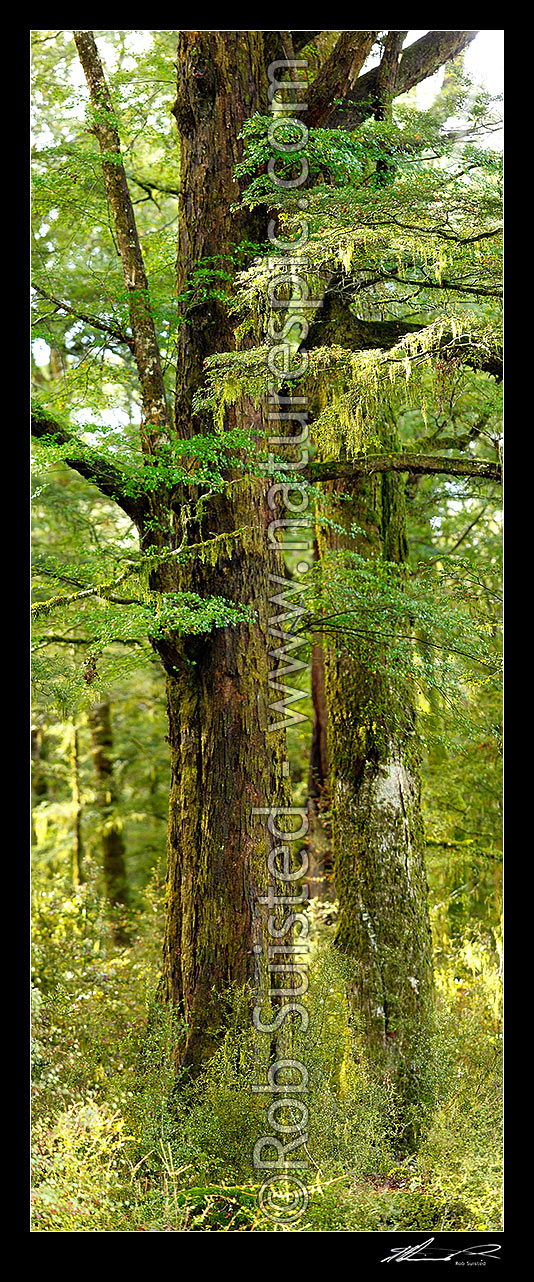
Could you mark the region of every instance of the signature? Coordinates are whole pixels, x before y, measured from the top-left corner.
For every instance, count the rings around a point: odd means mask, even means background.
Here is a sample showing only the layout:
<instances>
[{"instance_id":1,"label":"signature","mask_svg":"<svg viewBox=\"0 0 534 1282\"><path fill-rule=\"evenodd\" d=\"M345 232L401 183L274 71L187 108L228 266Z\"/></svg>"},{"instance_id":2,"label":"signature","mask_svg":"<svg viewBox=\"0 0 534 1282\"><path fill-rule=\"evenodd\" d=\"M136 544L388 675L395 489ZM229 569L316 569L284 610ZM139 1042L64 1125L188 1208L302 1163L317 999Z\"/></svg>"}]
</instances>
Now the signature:
<instances>
[{"instance_id":1,"label":"signature","mask_svg":"<svg viewBox=\"0 0 534 1282\"><path fill-rule=\"evenodd\" d=\"M481 1256L489 1258L496 1258L497 1254L501 1250L500 1244L490 1243L482 1243L464 1248L458 1251L451 1251L445 1245L432 1248L432 1243L436 1240L432 1237L422 1243L411 1246L394 1248L389 1256L384 1258L381 1262L389 1262L430 1260L449 1261L457 1256Z\"/></svg>"}]
</instances>

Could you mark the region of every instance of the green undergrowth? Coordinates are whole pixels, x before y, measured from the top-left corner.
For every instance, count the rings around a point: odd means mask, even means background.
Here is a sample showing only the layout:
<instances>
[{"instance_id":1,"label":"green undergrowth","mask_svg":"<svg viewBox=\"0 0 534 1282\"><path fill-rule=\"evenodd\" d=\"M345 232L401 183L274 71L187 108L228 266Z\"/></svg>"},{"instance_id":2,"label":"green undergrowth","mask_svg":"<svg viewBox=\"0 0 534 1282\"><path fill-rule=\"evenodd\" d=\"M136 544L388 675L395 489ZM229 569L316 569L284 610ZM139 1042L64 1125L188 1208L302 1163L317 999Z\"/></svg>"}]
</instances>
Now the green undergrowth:
<instances>
[{"instance_id":1,"label":"green undergrowth","mask_svg":"<svg viewBox=\"0 0 534 1282\"><path fill-rule=\"evenodd\" d=\"M366 1064L346 997L345 970L324 929L317 932L309 969L308 1027L293 1051L309 1072L307 1107L306 1169L299 1174L308 1190L309 1204L297 1222L287 1225L269 1220L258 1207L259 1174L251 1163L255 1142L268 1132L263 1095L252 1087L266 1080L259 1035L252 1028L246 995L234 993L225 1042L196 1081L175 1072L175 1051L181 1031L181 1020L155 1002L162 905L160 892L153 890L131 923L133 944L122 950L109 944L109 927L90 882L68 899L59 893L37 896L34 907L32 1211L33 1232L230 1231L287 1231L498 1230L500 1226L500 1029L497 997L499 957L491 934L467 934L452 952L440 952L433 1037L426 1053L425 1089L413 1112L418 1150L405 1157L399 1143L401 1125L392 1084L375 1077Z\"/></svg>"}]
</instances>

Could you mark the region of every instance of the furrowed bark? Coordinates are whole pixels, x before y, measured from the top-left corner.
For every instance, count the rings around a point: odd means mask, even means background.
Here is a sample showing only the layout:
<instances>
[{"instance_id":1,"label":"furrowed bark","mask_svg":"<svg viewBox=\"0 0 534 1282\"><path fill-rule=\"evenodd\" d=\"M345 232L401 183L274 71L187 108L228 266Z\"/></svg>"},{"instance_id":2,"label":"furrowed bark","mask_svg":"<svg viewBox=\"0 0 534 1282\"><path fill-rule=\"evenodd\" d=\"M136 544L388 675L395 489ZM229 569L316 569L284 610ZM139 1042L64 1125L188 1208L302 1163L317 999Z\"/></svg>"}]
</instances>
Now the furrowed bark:
<instances>
[{"instance_id":1,"label":"furrowed bark","mask_svg":"<svg viewBox=\"0 0 534 1282\"><path fill-rule=\"evenodd\" d=\"M390 114L390 105L394 96L402 47L408 31L391 31L387 34L382 58L378 69L374 110L374 116L377 121L385 120ZM377 161L376 172L377 180L381 185L385 185L392 180L395 170L395 166L390 160L387 148L385 148L384 153Z\"/></svg>"},{"instance_id":2,"label":"furrowed bark","mask_svg":"<svg viewBox=\"0 0 534 1282\"><path fill-rule=\"evenodd\" d=\"M377 71L376 92L374 114L377 119L383 119L388 110L389 104L394 96L403 44L409 31L389 31L385 42L383 55Z\"/></svg>"},{"instance_id":3,"label":"furrowed bark","mask_svg":"<svg viewBox=\"0 0 534 1282\"><path fill-rule=\"evenodd\" d=\"M171 774L167 866L167 904L161 997L181 1010L187 1020L187 1034L180 1049L180 1062L195 1073L219 1044L233 990L253 981L255 942L261 942L261 920L256 902L266 885L268 844L264 820L251 814L254 807L290 804L281 773L282 732L269 733L269 599L274 593L268 573L284 573L280 556L267 548L267 527L273 515L266 504L266 482L241 480L211 502L193 537L248 529L246 540L230 541L212 566L197 560L189 573L167 567L157 579L161 590L195 590L203 596L223 595L258 609L258 622L236 628L219 628L200 638L185 638L171 631L153 642L166 668ZM179 34L177 99L174 110L180 138L180 177L177 291L184 320L178 337L175 422L180 437L213 430L209 417L192 413L192 396L203 381L203 363L208 354L235 348L233 324L218 296L195 297L198 267L209 271L218 286L217 269L232 270L232 252L245 236L254 240L265 234L265 219L230 211L240 194L233 169L241 154L240 130L246 117L268 106L262 33L186 31ZM262 415L243 399L228 414L227 423L250 427L263 437Z\"/></svg>"}]
</instances>

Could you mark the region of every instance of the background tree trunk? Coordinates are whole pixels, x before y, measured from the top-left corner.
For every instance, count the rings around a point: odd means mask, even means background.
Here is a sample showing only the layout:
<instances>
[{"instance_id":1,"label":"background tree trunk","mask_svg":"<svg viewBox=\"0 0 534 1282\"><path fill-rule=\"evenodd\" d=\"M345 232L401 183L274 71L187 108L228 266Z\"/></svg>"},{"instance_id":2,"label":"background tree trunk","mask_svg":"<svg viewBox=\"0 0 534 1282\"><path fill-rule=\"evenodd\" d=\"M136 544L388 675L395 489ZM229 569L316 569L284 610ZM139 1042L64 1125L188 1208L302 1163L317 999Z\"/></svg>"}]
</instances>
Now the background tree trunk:
<instances>
[{"instance_id":1,"label":"background tree trunk","mask_svg":"<svg viewBox=\"0 0 534 1282\"><path fill-rule=\"evenodd\" d=\"M92 741L93 760L97 784L97 803L100 810L102 863L105 892L110 911L114 943L120 946L128 946L130 939L123 919L129 900L125 848L116 812L117 800L117 786L113 763L113 745L110 702L104 699L96 702L90 708L89 719Z\"/></svg>"},{"instance_id":2,"label":"background tree trunk","mask_svg":"<svg viewBox=\"0 0 534 1282\"><path fill-rule=\"evenodd\" d=\"M71 780L73 815L72 879L75 887L81 885L85 880L83 870L83 850L81 824L82 820L82 811L81 794L79 778L79 740L78 731L73 723L71 729Z\"/></svg>"},{"instance_id":3,"label":"background tree trunk","mask_svg":"<svg viewBox=\"0 0 534 1282\"><path fill-rule=\"evenodd\" d=\"M46 764L48 756L48 747L46 739L46 728L43 714L36 712L31 725L31 753L32 775L32 789L36 803L48 795L48 782L46 774Z\"/></svg>"}]
</instances>

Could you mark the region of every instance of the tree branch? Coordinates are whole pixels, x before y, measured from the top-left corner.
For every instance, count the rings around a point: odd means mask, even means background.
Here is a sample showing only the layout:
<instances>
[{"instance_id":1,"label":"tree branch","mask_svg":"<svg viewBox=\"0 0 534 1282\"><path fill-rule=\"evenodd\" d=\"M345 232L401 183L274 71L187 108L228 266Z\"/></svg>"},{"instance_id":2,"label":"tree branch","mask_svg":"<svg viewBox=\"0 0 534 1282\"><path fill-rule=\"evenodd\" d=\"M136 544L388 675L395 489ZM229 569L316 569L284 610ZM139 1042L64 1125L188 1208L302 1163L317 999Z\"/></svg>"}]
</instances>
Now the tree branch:
<instances>
[{"instance_id":1,"label":"tree branch","mask_svg":"<svg viewBox=\"0 0 534 1282\"><path fill-rule=\"evenodd\" d=\"M133 498L125 493L125 477L119 468L109 460L101 457L82 442L48 411L44 411L37 403L33 401L31 416L31 432L33 437L38 440L52 439L55 443L72 445L72 452L63 462L97 487L104 496L118 504L138 525L145 511L146 505L144 498Z\"/></svg>"},{"instance_id":2,"label":"tree branch","mask_svg":"<svg viewBox=\"0 0 534 1282\"><path fill-rule=\"evenodd\" d=\"M502 472L500 464L478 459L456 459L414 454L394 454L390 455L369 456L350 462L311 462L310 467L311 482L319 482L336 480L357 481L360 477L369 476L379 473L397 472L415 475L422 474L442 474L458 477L469 477L502 482Z\"/></svg>"},{"instance_id":3,"label":"tree branch","mask_svg":"<svg viewBox=\"0 0 534 1282\"><path fill-rule=\"evenodd\" d=\"M142 180L129 172L126 177L137 186L146 191L151 196L152 191L156 191L178 197L181 194L179 188L166 185L146 179Z\"/></svg>"},{"instance_id":4,"label":"tree branch","mask_svg":"<svg viewBox=\"0 0 534 1282\"><path fill-rule=\"evenodd\" d=\"M38 285L34 283L33 287L40 296L55 305L56 309L63 311L99 330L108 334L119 342L128 346L130 350L134 352L134 340L118 327L111 326L90 314L75 309L70 303L61 301L51 294L44 290Z\"/></svg>"},{"instance_id":5,"label":"tree branch","mask_svg":"<svg viewBox=\"0 0 534 1282\"><path fill-rule=\"evenodd\" d=\"M314 315L309 338L306 343L306 349L310 351L317 347L332 344L342 345L352 350L389 349L397 343L407 334L417 332L423 328L422 325L400 321L365 321L356 316L348 307L346 283L341 275L337 273L332 278L324 296L322 305ZM343 282L343 293L339 290Z\"/></svg>"},{"instance_id":6,"label":"tree branch","mask_svg":"<svg viewBox=\"0 0 534 1282\"><path fill-rule=\"evenodd\" d=\"M477 35L478 31L432 31L407 48L402 55L393 91L394 98L401 95L433 74L446 62L456 57ZM355 85L340 85L325 104L321 120L313 122L332 127L339 125L352 130L375 112L379 82L380 67L374 68L358 79ZM335 102L336 97L344 99L341 105Z\"/></svg>"},{"instance_id":7,"label":"tree branch","mask_svg":"<svg viewBox=\"0 0 534 1282\"><path fill-rule=\"evenodd\" d=\"M349 94L355 87L359 73L378 35L378 31L356 31L354 32L342 32L333 50L310 87L308 95L308 111L306 115L306 126L323 125L335 109L334 104L336 100Z\"/></svg>"},{"instance_id":8,"label":"tree branch","mask_svg":"<svg viewBox=\"0 0 534 1282\"><path fill-rule=\"evenodd\" d=\"M318 31L292 31L291 33L294 51L297 54L322 32Z\"/></svg>"},{"instance_id":9,"label":"tree branch","mask_svg":"<svg viewBox=\"0 0 534 1282\"><path fill-rule=\"evenodd\" d=\"M315 313L306 346L307 351L332 344L341 345L353 351L361 351L373 349L390 350L405 336L423 331L425 326L404 321L366 321L352 313L347 306L347 297L338 291L342 277L336 273L326 291L321 308ZM495 343L491 349L480 349L469 343L469 336L454 338L452 328L443 333L433 349L429 349L426 355L431 356L443 352L449 357L458 359L472 369L488 373L501 381L503 373L503 350Z\"/></svg>"},{"instance_id":10,"label":"tree branch","mask_svg":"<svg viewBox=\"0 0 534 1282\"><path fill-rule=\"evenodd\" d=\"M440 281L432 280L427 276L419 279L401 276L393 272L394 271L377 274L371 283L375 284L377 280L386 281L394 281L400 284L418 287L423 290L430 289L466 293L473 296L488 297L493 297L499 300L502 299L502 287L492 286L480 286L460 281L454 281L443 277Z\"/></svg>"},{"instance_id":11,"label":"tree branch","mask_svg":"<svg viewBox=\"0 0 534 1282\"><path fill-rule=\"evenodd\" d=\"M76 637L71 637L60 635L48 634L38 641L34 648L35 651L45 648L51 644L62 644L70 646L90 646L94 643L90 638ZM135 638L130 639L121 637L111 637L105 644L118 644L128 646L142 646L143 642Z\"/></svg>"},{"instance_id":12,"label":"tree branch","mask_svg":"<svg viewBox=\"0 0 534 1282\"><path fill-rule=\"evenodd\" d=\"M68 594L58 595L47 600L34 603L31 607L31 614L34 619L48 614L54 609L96 596L105 599L109 598L114 589L132 573L132 565L128 565L124 570L113 579L107 582L92 586L80 591Z\"/></svg>"},{"instance_id":13,"label":"tree branch","mask_svg":"<svg viewBox=\"0 0 534 1282\"><path fill-rule=\"evenodd\" d=\"M381 61L377 70L375 113L376 119L384 119L388 113L389 106L394 96L402 48L409 31L388 31Z\"/></svg>"}]
</instances>

